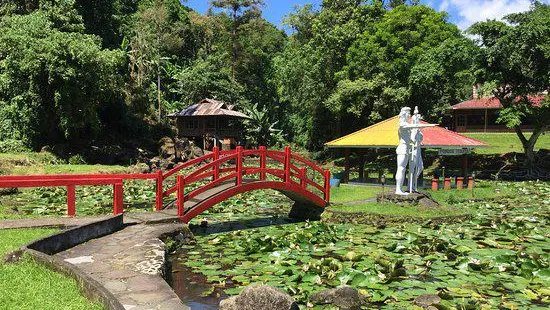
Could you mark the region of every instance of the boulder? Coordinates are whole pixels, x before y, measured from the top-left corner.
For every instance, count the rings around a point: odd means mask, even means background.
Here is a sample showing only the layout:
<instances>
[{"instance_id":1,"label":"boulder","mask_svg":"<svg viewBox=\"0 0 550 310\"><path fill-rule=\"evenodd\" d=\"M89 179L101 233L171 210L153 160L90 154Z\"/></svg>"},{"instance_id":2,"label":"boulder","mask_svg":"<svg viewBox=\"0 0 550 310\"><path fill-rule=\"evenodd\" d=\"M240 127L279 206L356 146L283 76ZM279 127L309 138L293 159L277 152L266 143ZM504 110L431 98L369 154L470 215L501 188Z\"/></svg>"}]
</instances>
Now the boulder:
<instances>
[{"instance_id":1,"label":"boulder","mask_svg":"<svg viewBox=\"0 0 550 310\"><path fill-rule=\"evenodd\" d=\"M414 305L427 309L428 309L434 308L434 304L435 306L441 302L441 298L437 295L431 294L422 294L415 298L414 302Z\"/></svg>"},{"instance_id":2,"label":"boulder","mask_svg":"<svg viewBox=\"0 0 550 310\"><path fill-rule=\"evenodd\" d=\"M292 297L276 288L269 285L248 285L238 296L234 296L221 301L219 307L220 310L255 310L259 309L266 310L299 310L298 306Z\"/></svg>"},{"instance_id":3,"label":"boulder","mask_svg":"<svg viewBox=\"0 0 550 310\"><path fill-rule=\"evenodd\" d=\"M357 310L361 309L361 307L365 305L366 301L364 297L360 295L358 291L352 287L346 286L342 286L334 289L328 289L317 292L311 295L310 302L315 305L328 305L328 304L339 307L340 309Z\"/></svg>"}]
</instances>

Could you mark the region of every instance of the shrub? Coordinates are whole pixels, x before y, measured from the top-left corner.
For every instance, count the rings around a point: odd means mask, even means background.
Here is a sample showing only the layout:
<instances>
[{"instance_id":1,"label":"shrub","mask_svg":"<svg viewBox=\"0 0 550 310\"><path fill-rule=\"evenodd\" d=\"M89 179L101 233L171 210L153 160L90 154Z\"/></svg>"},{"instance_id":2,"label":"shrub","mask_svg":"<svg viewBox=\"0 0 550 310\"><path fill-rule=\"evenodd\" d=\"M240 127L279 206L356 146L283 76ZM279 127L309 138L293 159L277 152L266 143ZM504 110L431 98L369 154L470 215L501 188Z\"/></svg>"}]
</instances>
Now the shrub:
<instances>
[{"instance_id":1,"label":"shrub","mask_svg":"<svg viewBox=\"0 0 550 310\"><path fill-rule=\"evenodd\" d=\"M82 156L78 154L73 156L72 156L68 159L68 163L72 165L86 164L86 162Z\"/></svg>"},{"instance_id":2,"label":"shrub","mask_svg":"<svg viewBox=\"0 0 550 310\"><path fill-rule=\"evenodd\" d=\"M31 150L20 140L11 139L7 139L5 140L1 140L0 143L0 153L15 153L28 152Z\"/></svg>"}]
</instances>

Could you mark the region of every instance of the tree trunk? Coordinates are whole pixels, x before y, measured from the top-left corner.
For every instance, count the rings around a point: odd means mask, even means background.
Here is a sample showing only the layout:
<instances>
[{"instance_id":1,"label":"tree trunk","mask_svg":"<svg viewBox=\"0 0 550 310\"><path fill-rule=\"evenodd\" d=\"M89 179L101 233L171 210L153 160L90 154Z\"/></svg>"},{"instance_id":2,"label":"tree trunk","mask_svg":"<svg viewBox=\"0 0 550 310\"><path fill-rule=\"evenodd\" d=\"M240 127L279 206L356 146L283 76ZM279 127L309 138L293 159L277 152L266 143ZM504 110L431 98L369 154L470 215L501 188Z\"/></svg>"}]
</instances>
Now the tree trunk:
<instances>
[{"instance_id":1,"label":"tree trunk","mask_svg":"<svg viewBox=\"0 0 550 310\"><path fill-rule=\"evenodd\" d=\"M233 10L233 20L232 39L232 79L235 80L235 76L236 58L236 42L237 14L237 10L235 7Z\"/></svg>"},{"instance_id":2,"label":"tree trunk","mask_svg":"<svg viewBox=\"0 0 550 310\"><path fill-rule=\"evenodd\" d=\"M535 164L535 156L534 147L538 139L545 131L547 126L540 128L535 128L532 134L529 139L526 138L519 126L515 126L515 130L522 144L526 158L524 163L525 167L534 168Z\"/></svg>"}]
</instances>

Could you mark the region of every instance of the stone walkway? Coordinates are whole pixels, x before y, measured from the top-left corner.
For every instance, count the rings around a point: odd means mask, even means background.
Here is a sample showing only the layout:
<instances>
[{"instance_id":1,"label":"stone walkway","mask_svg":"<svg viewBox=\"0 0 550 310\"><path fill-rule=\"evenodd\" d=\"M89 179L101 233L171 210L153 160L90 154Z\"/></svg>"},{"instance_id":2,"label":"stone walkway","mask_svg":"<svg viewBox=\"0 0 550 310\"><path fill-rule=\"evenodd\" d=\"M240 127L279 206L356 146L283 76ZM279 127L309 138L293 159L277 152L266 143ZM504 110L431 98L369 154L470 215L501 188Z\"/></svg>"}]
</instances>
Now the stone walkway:
<instances>
[{"instance_id":1,"label":"stone walkway","mask_svg":"<svg viewBox=\"0 0 550 310\"><path fill-rule=\"evenodd\" d=\"M182 223L174 223L151 225L141 223L128 226L117 232L101 238L91 240L55 255L64 260L76 266L97 281L112 293L126 309L140 310L145 309L164 309L169 310L188 309L161 276L163 271L165 254L164 244L158 237L163 234L176 231L182 228Z\"/></svg>"}]
</instances>

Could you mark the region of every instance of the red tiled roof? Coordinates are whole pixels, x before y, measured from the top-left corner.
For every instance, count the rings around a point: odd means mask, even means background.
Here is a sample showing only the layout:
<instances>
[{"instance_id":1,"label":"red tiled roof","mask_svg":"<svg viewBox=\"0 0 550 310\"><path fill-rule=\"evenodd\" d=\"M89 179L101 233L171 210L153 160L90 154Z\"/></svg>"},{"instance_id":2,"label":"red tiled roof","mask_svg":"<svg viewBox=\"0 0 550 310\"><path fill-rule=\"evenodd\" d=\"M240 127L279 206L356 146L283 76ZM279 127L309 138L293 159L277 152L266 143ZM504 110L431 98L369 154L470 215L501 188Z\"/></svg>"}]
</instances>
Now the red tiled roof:
<instances>
[{"instance_id":1,"label":"red tiled roof","mask_svg":"<svg viewBox=\"0 0 550 310\"><path fill-rule=\"evenodd\" d=\"M469 148L486 147L487 143L471 138L462 135L450 130L444 128L442 127L436 126L422 129L423 137L422 145L425 147L440 148L451 148L458 147Z\"/></svg>"},{"instance_id":2,"label":"red tiled roof","mask_svg":"<svg viewBox=\"0 0 550 310\"><path fill-rule=\"evenodd\" d=\"M459 103L450 107L449 109L453 110L476 109L502 109L503 107L499 100L495 97L485 97L483 98L473 99ZM538 106L545 96L528 96L529 100L534 104L532 105Z\"/></svg>"}]
</instances>

